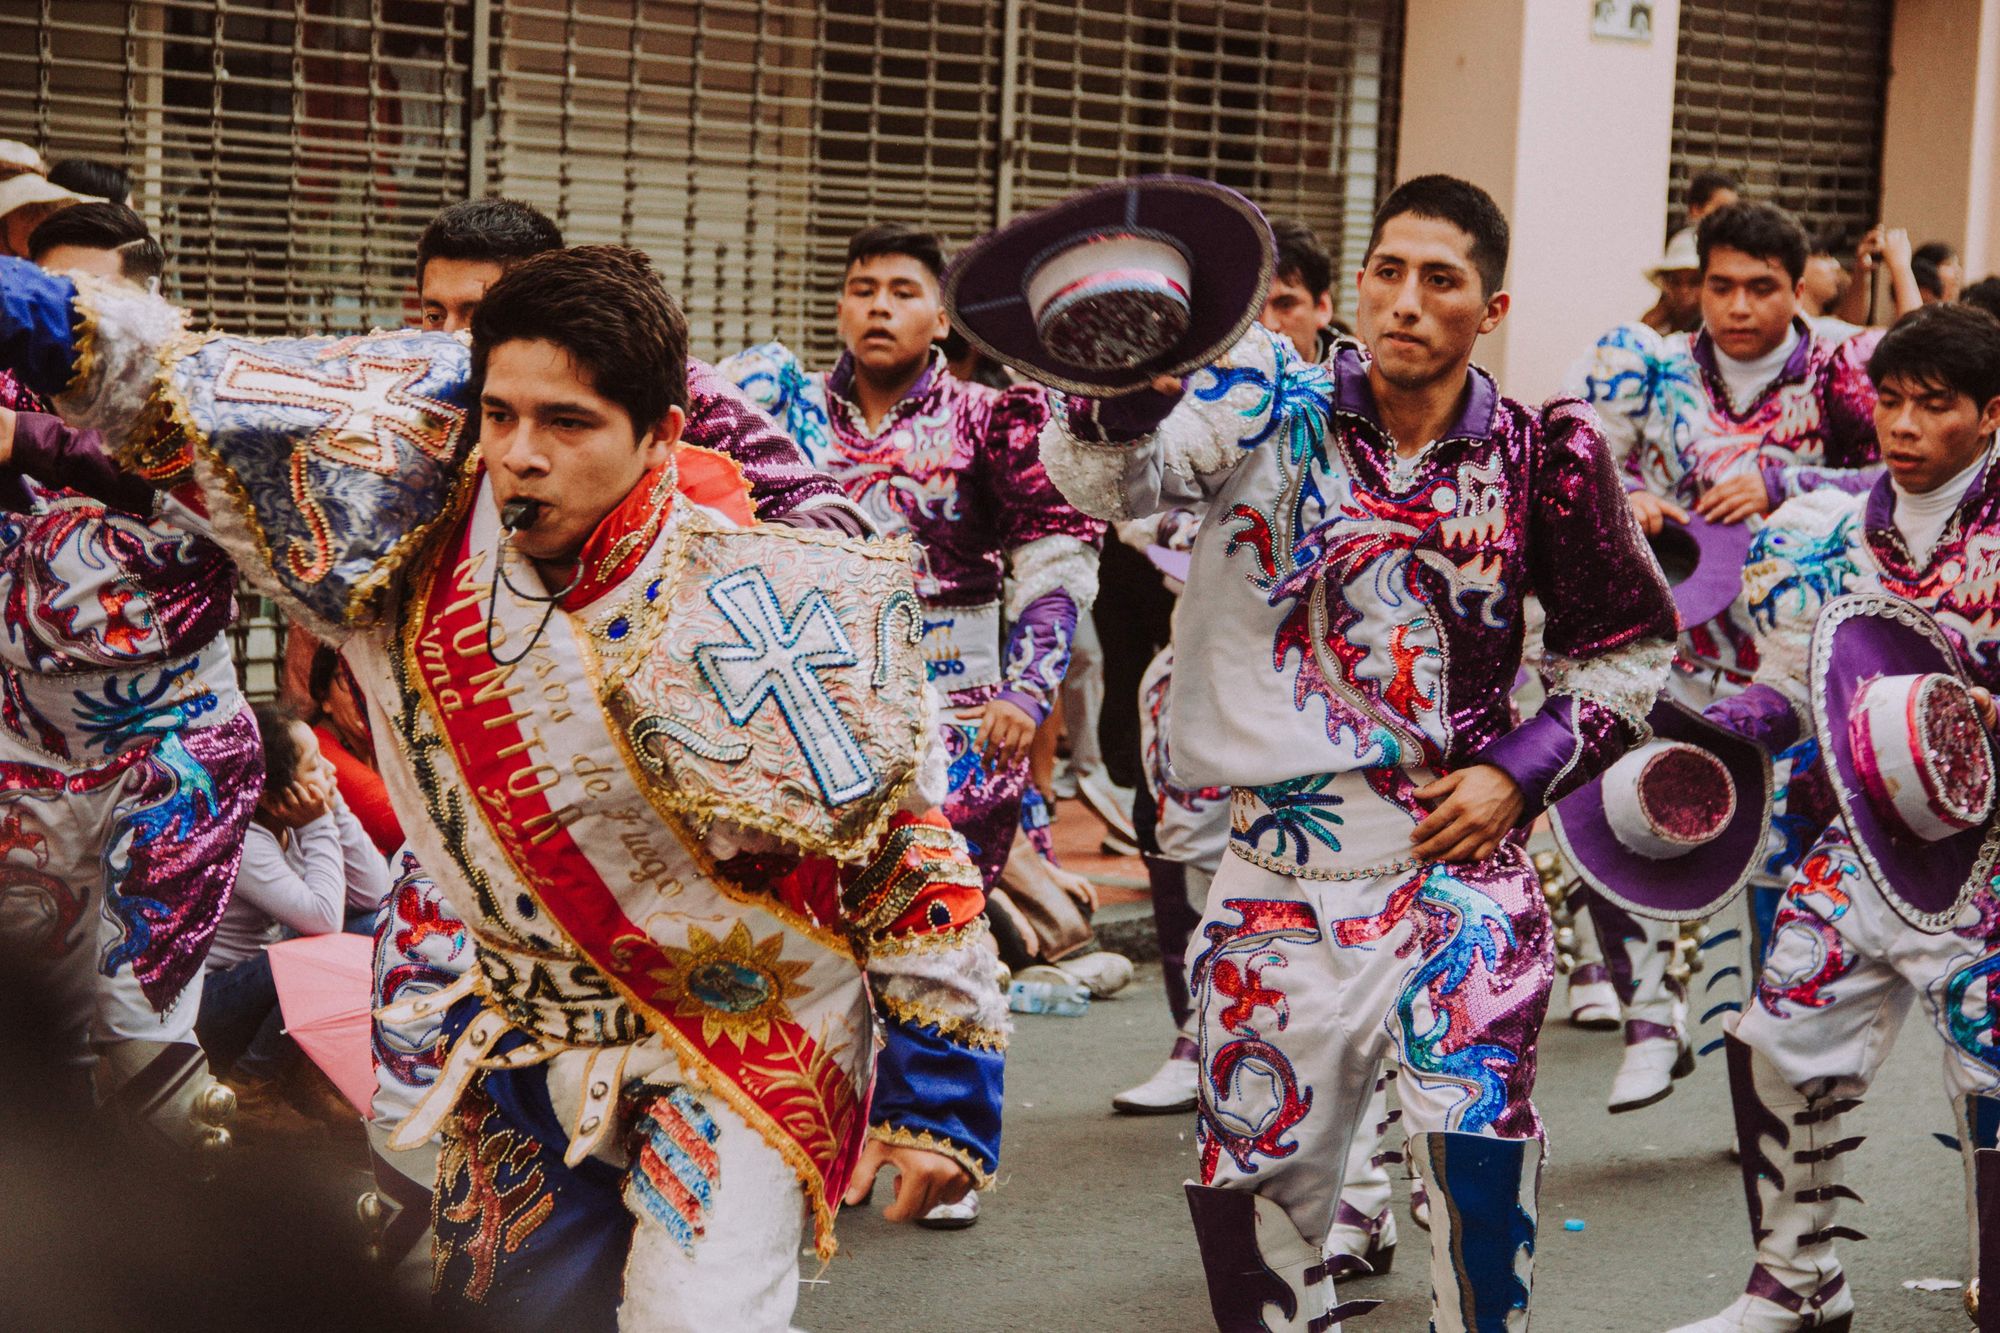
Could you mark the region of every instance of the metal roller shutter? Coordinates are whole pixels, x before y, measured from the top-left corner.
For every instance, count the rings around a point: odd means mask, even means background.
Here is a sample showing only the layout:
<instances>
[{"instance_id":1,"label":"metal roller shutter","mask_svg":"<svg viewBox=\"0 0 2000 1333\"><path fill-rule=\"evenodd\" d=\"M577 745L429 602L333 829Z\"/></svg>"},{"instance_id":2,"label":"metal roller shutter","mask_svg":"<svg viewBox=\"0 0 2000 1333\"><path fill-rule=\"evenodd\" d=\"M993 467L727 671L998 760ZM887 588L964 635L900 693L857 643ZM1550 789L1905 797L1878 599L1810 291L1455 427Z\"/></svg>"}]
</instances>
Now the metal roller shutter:
<instances>
[{"instance_id":1,"label":"metal roller shutter","mask_svg":"<svg viewBox=\"0 0 2000 1333\"><path fill-rule=\"evenodd\" d=\"M848 235L867 222L895 219L933 228L952 246L1080 186L1141 171L1210 176L1316 228L1348 272L1357 267L1376 201L1392 180L1403 5L1397 0L1088 0L1081 4L996 0L35 0L0 9L0 137L24 138L52 157L88 155L126 164L170 254L168 292L208 324L250 333L337 331L405 321L416 237L438 207L468 195L509 194L550 211L572 242L620 241L645 247L688 308L695 351L712 357L777 336L820 365L836 356L830 310ZM272 611L250 598L238 659L258 694L271 687Z\"/></svg>"},{"instance_id":2,"label":"metal roller shutter","mask_svg":"<svg viewBox=\"0 0 2000 1333\"><path fill-rule=\"evenodd\" d=\"M1739 177L1749 196L1779 204L1798 216L1809 232L1849 245L1878 220L1881 137L1891 9L1887 0L1682 0L1673 128L1669 230L1682 224L1680 204L1690 177L1703 170L1718 169Z\"/></svg>"}]
</instances>

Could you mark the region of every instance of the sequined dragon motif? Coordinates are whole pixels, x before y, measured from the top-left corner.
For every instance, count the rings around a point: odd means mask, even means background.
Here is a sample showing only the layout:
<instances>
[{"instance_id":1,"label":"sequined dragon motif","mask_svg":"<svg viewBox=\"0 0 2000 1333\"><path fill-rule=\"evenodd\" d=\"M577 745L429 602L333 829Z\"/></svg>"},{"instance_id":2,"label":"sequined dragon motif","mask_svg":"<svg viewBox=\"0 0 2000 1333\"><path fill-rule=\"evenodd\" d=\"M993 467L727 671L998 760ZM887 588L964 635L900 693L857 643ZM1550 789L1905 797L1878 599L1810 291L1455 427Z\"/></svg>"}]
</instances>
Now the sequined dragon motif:
<instances>
[{"instance_id":1,"label":"sequined dragon motif","mask_svg":"<svg viewBox=\"0 0 2000 1333\"><path fill-rule=\"evenodd\" d=\"M1189 981L1198 995L1206 988L1228 1001L1226 1007L1210 999L1202 1007L1215 1004L1233 1038L1216 1049L1201 1051L1202 1068L1213 1095L1203 1099L1198 1131L1203 1182L1211 1182L1224 1152L1245 1172L1257 1171L1253 1157L1284 1158L1297 1151L1297 1142L1285 1138L1310 1110L1313 1090L1300 1087L1294 1064L1280 1049L1260 1036L1255 1020L1260 1009L1273 1013L1277 1030L1286 1028L1291 1014L1283 990L1264 980L1267 971L1285 965L1280 944L1311 945L1323 937L1309 905L1289 900L1230 899L1224 907L1238 916L1238 923L1212 922L1203 931L1209 943L1193 962ZM1254 1107L1239 1092L1239 1084L1248 1078L1271 1088L1268 1106L1260 1097Z\"/></svg>"}]
</instances>

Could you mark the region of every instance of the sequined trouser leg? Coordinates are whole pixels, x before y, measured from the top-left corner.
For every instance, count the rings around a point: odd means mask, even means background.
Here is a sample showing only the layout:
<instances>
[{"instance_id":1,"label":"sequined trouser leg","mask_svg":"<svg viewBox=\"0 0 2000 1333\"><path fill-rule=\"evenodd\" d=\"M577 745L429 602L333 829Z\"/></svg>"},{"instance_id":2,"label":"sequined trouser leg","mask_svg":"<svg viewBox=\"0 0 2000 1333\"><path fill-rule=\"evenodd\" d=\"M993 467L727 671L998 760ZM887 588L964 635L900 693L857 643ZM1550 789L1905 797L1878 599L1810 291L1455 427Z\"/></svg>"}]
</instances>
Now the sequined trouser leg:
<instances>
[{"instance_id":1,"label":"sequined trouser leg","mask_svg":"<svg viewBox=\"0 0 2000 1333\"><path fill-rule=\"evenodd\" d=\"M1509 845L1489 860L1469 866L1431 866L1365 880L1304 880L1266 870L1234 855L1224 858L1188 959L1200 1044L1200 1184L1248 1190L1281 1205L1303 1237L1318 1241L1331 1231L1350 1142L1365 1122L1379 1064L1394 1061L1407 1129L1539 1141L1541 1126L1531 1100L1537 1041L1554 971L1549 920L1536 877L1520 849ZM1452 1246L1454 1237L1434 1230L1433 1245Z\"/></svg>"},{"instance_id":2,"label":"sequined trouser leg","mask_svg":"<svg viewBox=\"0 0 2000 1333\"><path fill-rule=\"evenodd\" d=\"M1736 1028L1735 1034L1776 1085L1800 1090L1816 1103L1853 1103L1865 1094L1914 1003L1921 1001L1943 1044L1945 1089L1956 1105L1971 1095L2000 1092L2000 1059L1989 983L2000 970L2000 900L1982 888L1951 929L1932 935L1908 926L1867 876L1847 839L1835 829L1826 833L1803 861L1775 916L1772 942L1759 978L1755 1000ZM1779 1274L1796 1291L1810 1268L1822 1276L1839 1270L1829 1239L1824 1258ZM1832 1225L1833 1198L1828 1198L1811 1231L1825 1234Z\"/></svg>"}]
</instances>

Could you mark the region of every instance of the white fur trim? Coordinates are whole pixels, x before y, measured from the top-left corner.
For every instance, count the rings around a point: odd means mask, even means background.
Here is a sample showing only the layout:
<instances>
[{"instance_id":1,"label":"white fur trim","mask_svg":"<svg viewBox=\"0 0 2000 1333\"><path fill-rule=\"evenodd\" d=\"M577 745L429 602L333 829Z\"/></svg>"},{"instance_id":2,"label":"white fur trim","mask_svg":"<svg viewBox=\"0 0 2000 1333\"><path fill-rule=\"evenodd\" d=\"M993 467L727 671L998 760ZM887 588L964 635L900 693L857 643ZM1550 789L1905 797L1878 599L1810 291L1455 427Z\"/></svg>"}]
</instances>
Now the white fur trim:
<instances>
[{"instance_id":1,"label":"white fur trim","mask_svg":"<svg viewBox=\"0 0 2000 1333\"><path fill-rule=\"evenodd\" d=\"M186 315L161 298L131 285L78 274L71 276L77 287L76 308L83 318L78 343L80 354L88 350L88 378L73 381L53 403L60 415L74 427L97 430L114 450L126 441L163 374L159 355L185 332Z\"/></svg>"},{"instance_id":2,"label":"white fur trim","mask_svg":"<svg viewBox=\"0 0 2000 1333\"><path fill-rule=\"evenodd\" d=\"M1004 610L1009 623L1017 620L1025 609L1043 596L1057 590L1067 592L1080 614L1093 604L1098 590L1098 552L1080 539L1062 534L1052 534L1026 543L1010 552Z\"/></svg>"},{"instance_id":3,"label":"white fur trim","mask_svg":"<svg viewBox=\"0 0 2000 1333\"><path fill-rule=\"evenodd\" d=\"M1039 439L1040 455L1045 471L1067 500L1077 509L1096 518L1118 521L1135 517L1127 504L1124 481L1130 456L1150 443L1151 436L1130 444L1107 444L1086 442L1075 437L1066 426L1066 404L1057 398Z\"/></svg>"},{"instance_id":4,"label":"white fur trim","mask_svg":"<svg viewBox=\"0 0 2000 1333\"><path fill-rule=\"evenodd\" d=\"M932 936L889 936L876 943L866 965L874 989L890 1010L912 1021L938 1026L949 1037L994 1048L1003 1048L1012 1029L1005 995L1000 988L998 959L985 940L986 928L983 919L974 918L950 947L941 948Z\"/></svg>"},{"instance_id":5,"label":"white fur trim","mask_svg":"<svg viewBox=\"0 0 2000 1333\"><path fill-rule=\"evenodd\" d=\"M922 814L941 806L949 793L949 766L942 730L945 713L944 701L935 686L926 683L923 692L925 742L910 789L905 795L901 808L905 813Z\"/></svg>"}]
</instances>

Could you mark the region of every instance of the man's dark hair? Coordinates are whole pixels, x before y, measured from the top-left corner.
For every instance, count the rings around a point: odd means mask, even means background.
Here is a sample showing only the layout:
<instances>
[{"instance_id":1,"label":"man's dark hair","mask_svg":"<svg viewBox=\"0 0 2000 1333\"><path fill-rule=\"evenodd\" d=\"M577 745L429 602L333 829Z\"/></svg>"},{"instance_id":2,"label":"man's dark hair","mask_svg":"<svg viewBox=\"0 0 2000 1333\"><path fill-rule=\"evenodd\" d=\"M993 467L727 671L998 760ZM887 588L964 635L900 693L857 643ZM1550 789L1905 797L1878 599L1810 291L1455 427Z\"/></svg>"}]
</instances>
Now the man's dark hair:
<instances>
[{"instance_id":1,"label":"man's dark hair","mask_svg":"<svg viewBox=\"0 0 2000 1333\"><path fill-rule=\"evenodd\" d=\"M1993 275L1965 287L1961 292L1960 301L1984 310L2000 320L2000 275Z\"/></svg>"},{"instance_id":2,"label":"man's dark hair","mask_svg":"<svg viewBox=\"0 0 2000 1333\"><path fill-rule=\"evenodd\" d=\"M474 395L483 387L489 354L497 345L516 340L547 340L563 348L587 377L594 391L625 409L636 434L657 427L672 407L687 408L687 325L683 313L642 251L622 245L589 245L545 253L523 260L487 289L471 320Z\"/></svg>"},{"instance_id":3,"label":"man's dark hair","mask_svg":"<svg viewBox=\"0 0 2000 1333\"><path fill-rule=\"evenodd\" d=\"M504 271L532 256L564 247L562 232L551 219L528 203L502 198L466 200L443 209L428 223L418 242L416 274L420 285L427 262L436 258L498 264Z\"/></svg>"},{"instance_id":4,"label":"man's dark hair","mask_svg":"<svg viewBox=\"0 0 2000 1333\"><path fill-rule=\"evenodd\" d=\"M1919 291L1934 301L1942 301L1944 297L1944 286L1937 262L1926 259L1912 258L1911 265L1912 276Z\"/></svg>"},{"instance_id":5,"label":"man's dark hair","mask_svg":"<svg viewBox=\"0 0 2000 1333\"><path fill-rule=\"evenodd\" d=\"M1709 214L1697 226L1697 251L1704 274L1712 251L1724 247L1782 265L1795 284L1803 276L1808 255L1808 242L1803 228L1788 212L1768 203L1736 203Z\"/></svg>"},{"instance_id":6,"label":"man's dark hair","mask_svg":"<svg viewBox=\"0 0 2000 1333\"><path fill-rule=\"evenodd\" d=\"M1983 310L1963 302L1928 304L1902 317L1880 340L1867 362L1867 374L1878 389L1893 378L1932 390L1942 388L1966 395L1980 408L2000 395L2000 321Z\"/></svg>"},{"instance_id":7,"label":"man's dark hair","mask_svg":"<svg viewBox=\"0 0 2000 1333\"><path fill-rule=\"evenodd\" d=\"M1316 300L1330 291L1333 273L1333 259L1310 226L1293 219L1271 219L1276 257L1276 273L1279 277L1300 284Z\"/></svg>"},{"instance_id":8,"label":"man's dark hair","mask_svg":"<svg viewBox=\"0 0 2000 1333\"><path fill-rule=\"evenodd\" d=\"M1465 232L1473 241L1468 255L1479 273L1485 294L1490 295L1502 286L1510 247L1509 225L1498 205L1486 191L1467 181L1439 173L1412 178L1395 188L1375 214L1368 248L1370 255L1379 243L1387 222L1406 214L1447 222Z\"/></svg>"},{"instance_id":9,"label":"man's dark hair","mask_svg":"<svg viewBox=\"0 0 2000 1333\"><path fill-rule=\"evenodd\" d=\"M118 204L128 203L131 193L130 178L123 169L110 163L90 159L70 158L55 162L47 173L47 179L52 183L79 194Z\"/></svg>"},{"instance_id":10,"label":"man's dark hair","mask_svg":"<svg viewBox=\"0 0 2000 1333\"><path fill-rule=\"evenodd\" d=\"M891 222L871 225L855 233L848 243L845 268L850 269L858 262L886 255L903 255L914 259L923 264L935 278L941 275L944 265L942 244L936 234L903 224Z\"/></svg>"},{"instance_id":11,"label":"man's dark hair","mask_svg":"<svg viewBox=\"0 0 2000 1333\"><path fill-rule=\"evenodd\" d=\"M293 729L295 725L303 725L302 715L288 703L273 700L253 704L253 713L262 742L265 776L264 795L273 799L280 797L297 780L303 756L303 750Z\"/></svg>"},{"instance_id":12,"label":"man's dark hair","mask_svg":"<svg viewBox=\"0 0 2000 1333\"><path fill-rule=\"evenodd\" d=\"M1740 192L1740 186L1736 179L1727 173L1713 170L1706 170L1695 174L1689 181L1685 198L1686 209L1692 210L1704 207L1719 193L1725 191Z\"/></svg>"},{"instance_id":13,"label":"man's dark hair","mask_svg":"<svg viewBox=\"0 0 2000 1333\"><path fill-rule=\"evenodd\" d=\"M1931 241L1915 248L1912 253L1912 263L1928 263L1935 267L1939 267L1957 258L1957 252L1950 244L1942 241Z\"/></svg>"},{"instance_id":14,"label":"man's dark hair","mask_svg":"<svg viewBox=\"0 0 2000 1333\"><path fill-rule=\"evenodd\" d=\"M62 245L110 251L118 255L122 277L142 285L164 273L165 251L151 234L143 218L122 203L96 202L71 205L52 214L34 228L28 241L30 259L38 263L50 251Z\"/></svg>"}]
</instances>

